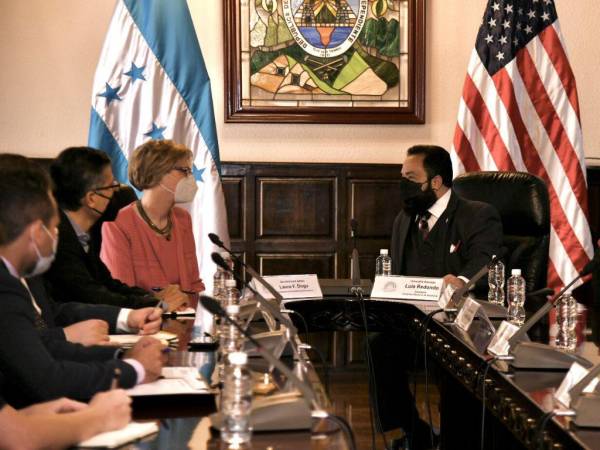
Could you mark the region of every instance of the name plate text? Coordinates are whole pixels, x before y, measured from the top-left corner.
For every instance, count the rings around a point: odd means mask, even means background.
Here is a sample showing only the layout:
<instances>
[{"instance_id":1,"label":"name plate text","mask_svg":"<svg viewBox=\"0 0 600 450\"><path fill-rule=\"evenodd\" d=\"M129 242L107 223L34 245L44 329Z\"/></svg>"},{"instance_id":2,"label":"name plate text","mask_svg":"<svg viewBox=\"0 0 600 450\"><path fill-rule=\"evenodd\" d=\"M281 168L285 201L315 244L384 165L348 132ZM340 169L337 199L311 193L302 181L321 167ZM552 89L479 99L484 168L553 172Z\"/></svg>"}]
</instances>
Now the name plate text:
<instances>
[{"instance_id":1,"label":"name plate text","mask_svg":"<svg viewBox=\"0 0 600 450\"><path fill-rule=\"evenodd\" d=\"M275 290L286 300L290 299L311 298L324 298L316 274L305 274L303 275L290 275L268 276L263 277L265 281L272 285ZM265 299L272 299L273 297L263 285L255 280L252 280L253 286Z\"/></svg>"},{"instance_id":2,"label":"name plate text","mask_svg":"<svg viewBox=\"0 0 600 450\"><path fill-rule=\"evenodd\" d=\"M421 277L393 276L376 276L371 293L371 298L396 299L429 301L438 302L442 291L443 282L443 278Z\"/></svg>"}]
</instances>

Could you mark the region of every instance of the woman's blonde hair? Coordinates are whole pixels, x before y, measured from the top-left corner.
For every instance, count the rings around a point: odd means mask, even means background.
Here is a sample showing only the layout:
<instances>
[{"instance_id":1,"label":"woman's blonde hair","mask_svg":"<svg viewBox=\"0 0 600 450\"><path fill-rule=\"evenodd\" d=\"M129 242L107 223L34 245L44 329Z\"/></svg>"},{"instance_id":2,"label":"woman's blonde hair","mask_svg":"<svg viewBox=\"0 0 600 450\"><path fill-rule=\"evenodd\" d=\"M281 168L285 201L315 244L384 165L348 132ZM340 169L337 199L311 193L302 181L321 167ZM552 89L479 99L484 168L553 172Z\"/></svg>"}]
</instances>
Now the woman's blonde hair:
<instances>
[{"instance_id":1,"label":"woman's blonde hair","mask_svg":"<svg viewBox=\"0 0 600 450\"><path fill-rule=\"evenodd\" d=\"M136 148L130 158L129 163L128 175L131 183L136 189L141 190L151 188L159 184L160 180L175 167L180 160L193 157L192 151L183 145L175 143L170 140L151 140Z\"/></svg>"}]
</instances>

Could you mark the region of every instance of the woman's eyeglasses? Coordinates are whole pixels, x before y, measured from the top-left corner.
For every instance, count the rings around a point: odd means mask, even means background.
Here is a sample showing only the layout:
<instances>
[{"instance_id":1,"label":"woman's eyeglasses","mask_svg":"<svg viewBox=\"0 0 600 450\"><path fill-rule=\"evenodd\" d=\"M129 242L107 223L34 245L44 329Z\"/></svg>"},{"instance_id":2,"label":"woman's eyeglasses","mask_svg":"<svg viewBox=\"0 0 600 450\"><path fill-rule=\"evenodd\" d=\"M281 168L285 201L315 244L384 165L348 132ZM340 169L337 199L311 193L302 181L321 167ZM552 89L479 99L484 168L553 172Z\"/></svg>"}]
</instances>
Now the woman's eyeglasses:
<instances>
[{"instance_id":1,"label":"woman's eyeglasses","mask_svg":"<svg viewBox=\"0 0 600 450\"><path fill-rule=\"evenodd\" d=\"M178 171L186 176L189 176L193 174L193 169L189 167L175 166L177 167L173 167L173 171L174 170Z\"/></svg>"}]
</instances>

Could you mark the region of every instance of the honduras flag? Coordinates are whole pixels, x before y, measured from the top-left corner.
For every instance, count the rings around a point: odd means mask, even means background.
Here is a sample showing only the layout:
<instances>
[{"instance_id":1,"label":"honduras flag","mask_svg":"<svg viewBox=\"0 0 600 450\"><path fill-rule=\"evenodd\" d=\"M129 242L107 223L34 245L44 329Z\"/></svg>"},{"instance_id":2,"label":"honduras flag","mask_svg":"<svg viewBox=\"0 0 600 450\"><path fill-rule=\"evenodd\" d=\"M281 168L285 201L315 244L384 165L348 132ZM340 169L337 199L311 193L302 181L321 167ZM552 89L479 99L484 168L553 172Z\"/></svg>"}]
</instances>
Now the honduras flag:
<instances>
[{"instance_id":1,"label":"honduras flag","mask_svg":"<svg viewBox=\"0 0 600 450\"><path fill-rule=\"evenodd\" d=\"M208 292L212 292L212 279L215 267L209 255L215 250L206 235L212 232L217 234L228 244L227 218L220 176L220 161L209 79L189 11L185 0L118 0L116 7L103 47L94 80L88 146L106 151L111 157L115 176L121 183L127 183L128 158L135 148L149 139L171 139L190 148L194 155L194 175L200 189L190 207L193 222L200 273Z\"/></svg>"}]
</instances>

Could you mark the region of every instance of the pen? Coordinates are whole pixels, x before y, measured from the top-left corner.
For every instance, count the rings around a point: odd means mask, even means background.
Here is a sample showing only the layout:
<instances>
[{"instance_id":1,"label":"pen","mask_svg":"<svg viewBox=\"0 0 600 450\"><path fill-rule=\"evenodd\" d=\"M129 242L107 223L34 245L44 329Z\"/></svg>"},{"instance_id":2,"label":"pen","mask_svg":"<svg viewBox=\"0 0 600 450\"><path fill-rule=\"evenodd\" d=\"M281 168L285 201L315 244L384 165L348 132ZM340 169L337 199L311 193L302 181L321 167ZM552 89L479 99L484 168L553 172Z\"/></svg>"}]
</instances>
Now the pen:
<instances>
[{"instance_id":1,"label":"pen","mask_svg":"<svg viewBox=\"0 0 600 450\"><path fill-rule=\"evenodd\" d=\"M113 378L111 383L110 390L113 390L118 389L119 385L119 382L121 373L121 369L117 367L114 370Z\"/></svg>"}]
</instances>

